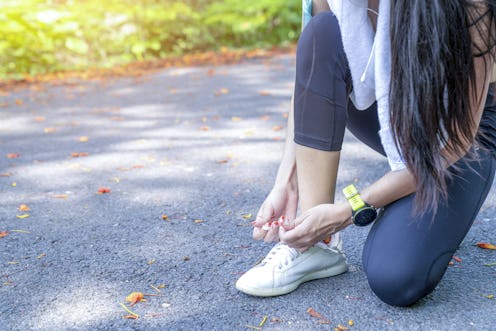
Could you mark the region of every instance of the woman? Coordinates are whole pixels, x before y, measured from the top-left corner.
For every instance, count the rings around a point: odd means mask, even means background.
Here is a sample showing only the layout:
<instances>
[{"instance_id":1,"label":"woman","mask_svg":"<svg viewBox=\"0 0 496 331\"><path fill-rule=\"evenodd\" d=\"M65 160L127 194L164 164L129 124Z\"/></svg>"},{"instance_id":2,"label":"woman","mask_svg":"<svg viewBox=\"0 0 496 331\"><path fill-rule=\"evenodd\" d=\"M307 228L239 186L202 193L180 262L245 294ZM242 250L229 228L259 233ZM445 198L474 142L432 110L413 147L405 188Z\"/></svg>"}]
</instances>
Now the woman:
<instances>
[{"instance_id":1,"label":"woman","mask_svg":"<svg viewBox=\"0 0 496 331\"><path fill-rule=\"evenodd\" d=\"M467 233L491 187L496 167L496 103L493 99L492 87L496 48L496 0L341 0L317 1L313 0L313 17L302 31L297 51L295 88L285 149L273 188L261 207L254 225L254 238L278 242L263 261L240 278L235 285L239 290L252 295L269 296L290 293L304 281L337 275L348 270L336 233L352 224L361 226L373 223L363 249L363 267L371 288L381 300L391 305L409 306L431 292L441 279L453 254ZM337 172L345 127L366 144L388 158L391 170L370 186L357 189L351 185L344 188L345 202L333 203ZM323 242L331 233L334 238L328 246ZM302 212L296 217L297 204ZM384 212L377 215L378 207Z\"/></svg>"}]
</instances>

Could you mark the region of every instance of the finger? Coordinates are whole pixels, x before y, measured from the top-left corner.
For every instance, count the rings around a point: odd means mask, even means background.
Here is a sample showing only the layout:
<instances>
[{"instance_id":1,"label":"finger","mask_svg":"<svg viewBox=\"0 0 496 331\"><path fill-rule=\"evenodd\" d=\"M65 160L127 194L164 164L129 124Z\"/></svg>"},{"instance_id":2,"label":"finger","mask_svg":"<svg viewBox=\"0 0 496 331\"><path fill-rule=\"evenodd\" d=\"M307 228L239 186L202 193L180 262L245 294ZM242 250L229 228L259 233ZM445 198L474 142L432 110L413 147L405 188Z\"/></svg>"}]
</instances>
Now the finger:
<instances>
[{"instance_id":1,"label":"finger","mask_svg":"<svg viewBox=\"0 0 496 331\"><path fill-rule=\"evenodd\" d=\"M291 230L287 231L280 227L279 234L280 241L297 250L302 253L309 249L312 245L308 245L307 243L300 241L303 240L299 238L295 240L290 236L294 235L290 232L294 232L294 230Z\"/></svg>"},{"instance_id":2,"label":"finger","mask_svg":"<svg viewBox=\"0 0 496 331\"><path fill-rule=\"evenodd\" d=\"M260 228L255 227L253 230L253 239L256 240L260 240L264 239L264 238L266 234L268 232Z\"/></svg>"},{"instance_id":3,"label":"finger","mask_svg":"<svg viewBox=\"0 0 496 331\"><path fill-rule=\"evenodd\" d=\"M296 218L297 210L297 203L291 203L286 207L285 218L288 219L293 220Z\"/></svg>"},{"instance_id":4,"label":"finger","mask_svg":"<svg viewBox=\"0 0 496 331\"><path fill-rule=\"evenodd\" d=\"M294 219L285 218L284 215L281 219L281 226L285 229L283 230L288 230L286 231L293 229L296 225Z\"/></svg>"},{"instance_id":5,"label":"finger","mask_svg":"<svg viewBox=\"0 0 496 331\"><path fill-rule=\"evenodd\" d=\"M270 203L264 202L259 211L255 220L255 221L251 223L256 227L260 227L264 224L270 221L273 216L274 212L275 213Z\"/></svg>"},{"instance_id":6,"label":"finger","mask_svg":"<svg viewBox=\"0 0 496 331\"><path fill-rule=\"evenodd\" d=\"M298 241L301 237L301 234L299 229L295 228L287 230L283 227L279 227L279 232L278 234L281 241L291 246L297 245Z\"/></svg>"},{"instance_id":7,"label":"finger","mask_svg":"<svg viewBox=\"0 0 496 331\"><path fill-rule=\"evenodd\" d=\"M264 239L265 242L271 242L278 241L279 239L278 232L279 234L279 222L276 221L271 224L270 228L267 233Z\"/></svg>"}]
</instances>

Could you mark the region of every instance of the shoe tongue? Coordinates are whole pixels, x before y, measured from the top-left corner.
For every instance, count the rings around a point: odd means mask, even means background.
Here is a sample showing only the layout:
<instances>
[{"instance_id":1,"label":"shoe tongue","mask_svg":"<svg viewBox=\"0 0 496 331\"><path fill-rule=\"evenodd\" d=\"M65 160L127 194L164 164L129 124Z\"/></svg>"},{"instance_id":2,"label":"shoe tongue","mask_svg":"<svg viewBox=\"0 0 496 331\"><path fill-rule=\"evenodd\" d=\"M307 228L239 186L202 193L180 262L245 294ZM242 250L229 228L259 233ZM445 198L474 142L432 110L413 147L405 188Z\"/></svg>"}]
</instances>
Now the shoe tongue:
<instances>
[{"instance_id":1,"label":"shoe tongue","mask_svg":"<svg viewBox=\"0 0 496 331\"><path fill-rule=\"evenodd\" d=\"M261 264L262 266L267 265L279 265L283 262L290 260L292 260L298 256L298 251L284 244L277 244L269 253L266 257Z\"/></svg>"}]
</instances>

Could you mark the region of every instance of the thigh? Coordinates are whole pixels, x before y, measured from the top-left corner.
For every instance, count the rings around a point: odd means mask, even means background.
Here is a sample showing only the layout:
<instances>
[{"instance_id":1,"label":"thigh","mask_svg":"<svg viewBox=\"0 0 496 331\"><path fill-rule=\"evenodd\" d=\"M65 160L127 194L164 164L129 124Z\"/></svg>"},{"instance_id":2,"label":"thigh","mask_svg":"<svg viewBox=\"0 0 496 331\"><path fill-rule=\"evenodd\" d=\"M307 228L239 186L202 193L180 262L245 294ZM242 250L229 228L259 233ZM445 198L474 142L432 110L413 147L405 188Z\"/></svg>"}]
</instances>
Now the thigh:
<instances>
[{"instance_id":1,"label":"thigh","mask_svg":"<svg viewBox=\"0 0 496 331\"><path fill-rule=\"evenodd\" d=\"M437 214L427 213L421 217L412 216L412 210L414 195L403 198L387 206L383 215L372 227L364 247L363 256L363 264L372 290L385 302L394 305L409 306L432 291L441 279L453 254L469 230L491 187L494 176L496 161L487 151L481 151L481 160L464 163L464 160L457 162L458 169L448 184L448 200L439 204Z\"/></svg>"}]
</instances>

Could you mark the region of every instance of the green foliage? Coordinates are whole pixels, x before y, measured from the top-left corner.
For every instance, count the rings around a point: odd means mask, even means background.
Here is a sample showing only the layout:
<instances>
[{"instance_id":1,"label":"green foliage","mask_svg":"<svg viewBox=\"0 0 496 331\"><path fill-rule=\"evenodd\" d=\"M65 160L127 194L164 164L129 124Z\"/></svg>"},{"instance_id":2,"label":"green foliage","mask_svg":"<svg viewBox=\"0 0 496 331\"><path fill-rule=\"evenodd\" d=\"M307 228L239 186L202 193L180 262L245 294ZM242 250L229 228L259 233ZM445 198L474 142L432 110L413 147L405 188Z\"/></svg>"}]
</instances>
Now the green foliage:
<instances>
[{"instance_id":1,"label":"green foliage","mask_svg":"<svg viewBox=\"0 0 496 331\"><path fill-rule=\"evenodd\" d=\"M295 41L298 36L301 17L300 0L256 0L252 1L226 0L221 1L207 0L188 1L150 0L3 0L0 4L0 64L0 77L14 76L26 73L33 74L85 68L92 66L110 66L137 60L150 59L201 51L218 49L222 47L266 47Z\"/></svg>"}]
</instances>

